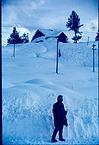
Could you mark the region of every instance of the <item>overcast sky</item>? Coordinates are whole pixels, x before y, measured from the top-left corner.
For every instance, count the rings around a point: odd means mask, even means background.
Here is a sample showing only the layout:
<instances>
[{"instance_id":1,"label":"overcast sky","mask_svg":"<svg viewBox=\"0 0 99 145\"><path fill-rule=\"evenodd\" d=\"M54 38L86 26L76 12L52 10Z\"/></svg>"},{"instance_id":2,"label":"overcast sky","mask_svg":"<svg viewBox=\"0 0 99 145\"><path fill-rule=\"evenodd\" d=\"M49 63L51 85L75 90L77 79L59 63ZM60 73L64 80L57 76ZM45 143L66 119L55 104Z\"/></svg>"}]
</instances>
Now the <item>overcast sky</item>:
<instances>
[{"instance_id":1,"label":"overcast sky","mask_svg":"<svg viewBox=\"0 0 99 145\"><path fill-rule=\"evenodd\" d=\"M28 26L35 29L36 28L42 28L65 29L66 31L66 23L70 14L71 14L72 10L75 10L79 16L81 21L81 24L85 24L84 25L82 29L88 31L95 31L97 30L98 12L98 0L2 0L2 26L11 26L15 25L17 26L28 27Z\"/></svg>"}]
</instances>

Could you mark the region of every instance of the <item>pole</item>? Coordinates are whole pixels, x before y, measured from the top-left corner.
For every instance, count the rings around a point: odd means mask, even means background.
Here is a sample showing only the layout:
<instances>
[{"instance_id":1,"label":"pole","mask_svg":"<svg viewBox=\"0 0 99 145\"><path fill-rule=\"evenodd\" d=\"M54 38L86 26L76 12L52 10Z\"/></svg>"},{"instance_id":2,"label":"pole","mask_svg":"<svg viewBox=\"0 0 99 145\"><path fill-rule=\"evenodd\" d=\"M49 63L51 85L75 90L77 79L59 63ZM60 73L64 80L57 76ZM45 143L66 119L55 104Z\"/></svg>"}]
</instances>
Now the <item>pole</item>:
<instances>
[{"instance_id":1,"label":"pole","mask_svg":"<svg viewBox=\"0 0 99 145\"><path fill-rule=\"evenodd\" d=\"M14 46L13 53L13 57L15 57L15 32L14 34Z\"/></svg>"},{"instance_id":2,"label":"pole","mask_svg":"<svg viewBox=\"0 0 99 145\"><path fill-rule=\"evenodd\" d=\"M92 45L93 55L93 73L95 71L94 64L94 53L96 49L95 48L96 45L94 44Z\"/></svg>"},{"instance_id":3,"label":"pole","mask_svg":"<svg viewBox=\"0 0 99 145\"><path fill-rule=\"evenodd\" d=\"M88 37L87 46L89 43L89 35Z\"/></svg>"},{"instance_id":4,"label":"pole","mask_svg":"<svg viewBox=\"0 0 99 145\"><path fill-rule=\"evenodd\" d=\"M93 49L93 73L94 71L94 47Z\"/></svg>"},{"instance_id":5,"label":"pole","mask_svg":"<svg viewBox=\"0 0 99 145\"><path fill-rule=\"evenodd\" d=\"M56 64L56 72L58 75L58 37L57 39L57 51Z\"/></svg>"},{"instance_id":6,"label":"pole","mask_svg":"<svg viewBox=\"0 0 99 145\"><path fill-rule=\"evenodd\" d=\"M13 53L13 57L15 57L15 39L14 41L14 46Z\"/></svg>"}]
</instances>

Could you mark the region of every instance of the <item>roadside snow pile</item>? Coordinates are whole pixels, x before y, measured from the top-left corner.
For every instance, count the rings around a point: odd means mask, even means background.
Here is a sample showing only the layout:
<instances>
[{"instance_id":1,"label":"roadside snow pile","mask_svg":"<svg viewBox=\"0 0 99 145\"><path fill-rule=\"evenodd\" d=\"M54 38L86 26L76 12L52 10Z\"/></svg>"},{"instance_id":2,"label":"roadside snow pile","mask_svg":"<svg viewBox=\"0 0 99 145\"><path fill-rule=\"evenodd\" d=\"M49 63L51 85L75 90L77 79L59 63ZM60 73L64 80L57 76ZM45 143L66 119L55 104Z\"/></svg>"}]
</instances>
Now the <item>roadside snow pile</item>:
<instances>
[{"instance_id":1,"label":"roadside snow pile","mask_svg":"<svg viewBox=\"0 0 99 145\"><path fill-rule=\"evenodd\" d=\"M95 54L95 66L98 66L98 43L96 42L90 42L87 46L87 43L85 42L81 42L76 44L74 43L63 43L59 42L58 47L60 50L61 54L60 61L61 59L65 61L65 64L70 65L86 66L89 67L87 66L91 67L93 63L93 56L92 45L94 44L96 45L95 49L96 47ZM43 43L44 46L48 49L48 53L43 55L42 53L42 55L46 57L44 58L51 58L51 55L49 54L52 54L52 58L56 59L56 57L57 43L55 38L50 38L44 42Z\"/></svg>"},{"instance_id":2,"label":"roadside snow pile","mask_svg":"<svg viewBox=\"0 0 99 145\"><path fill-rule=\"evenodd\" d=\"M81 42L77 44L73 43L63 43L59 42L59 46L58 46L60 50L61 54L61 56L59 60L60 62L63 61L64 61L65 64L70 65L76 65L80 66L91 67L93 64L93 54L92 47L93 43L96 45L95 49L96 48L94 56L95 66L98 66L98 43L96 42L90 42L87 46L87 43L85 42ZM41 57L48 59L54 59L55 61L56 57L57 43L55 38L50 38L46 40L44 38L43 42L36 43L34 42L29 43L25 44L17 44L16 47L16 56L21 57L25 55L27 56L38 57L40 56ZM2 53L4 53L8 52L9 53L13 56L13 45L9 45L2 49L5 49L5 52ZM37 38L38 41L43 38ZM29 50L29 54L28 52Z\"/></svg>"},{"instance_id":3,"label":"roadside snow pile","mask_svg":"<svg viewBox=\"0 0 99 145\"><path fill-rule=\"evenodd\" d=\"M16 45L16 54L15 59L12 55L13 45L9 45L3 48L2 53L3 54L2 61L2 82L3 86L2 93L2 110L3 144L38 144L36 143L45 144L51 144L50 140L54 127L53 120L52 107L56 100L58 94L62 94L64 97L64 103L65 107L68 111L67 120L68 118L68 128L64 127L64 138L66 138L66 144L99 144L98 133L98 96L97 69L95 66L95 71L93 74L90 61L91 61L90 56L92 52L91 48L91 44L87 47L85 43L74 44L70 43L64 44L59 43L59 47L61 50L62 56L59 60L59 74L55 74L56 57L55 59L56 45L56 41L54 38L46 39L46 42L38 43L33 43L33 42L21 45ZM60 141L59 144L63 144Z\"/></svg>"},{"instance_id":4,"label":"roadside snow pile","mask_svg":"<svg viewBox=\"0 0 99 145\"><path fill-rule=\"evenodd\" d=\"M65 59L65 63L69 64L67 65L72 65L70 64L74 65L83 66L87 66L91 67L93 63L93 57L92 44L94 43L90 43L87 47L87 43L84 42L82 43L75 44L74 42L71 46L69 43L64 44L62 43L59 44L60 48L59 46L61 52L61 56L62 54L64 59ZM95 54L95 66L98 66L98 43L95 43L96 47Z\"/></svg>"},{"instance_id":5,"label":"roadside snow pile","mask_svg":"<svg viewBox=\"0 0 99 145\"><path fill-rule=\"evenodd\" d=\"M53 91L49 88L40 87L38 82L38 86L32 85L28 85L26 84L14 87L9 89L5 89L3 93L3 141L4 143L17 144L21 144L42 143L49 142L50 139L54 128L53 122L52 107L53 104L56 100L56 96L59 94L58 89L57 91ZM62 93L63 91L65 108L69 109L68 110L68 116L67 114L68 123L68 129L64 128L64 136L66 139L68 144L69 143L92 143L97 143L98 141L98 112L97 108L98 108L97 100L95 99L90 99L89 97L85 97L81 96L70 90L62 88L64 89L60 90ZM56 87L57 88L57 84Z\"/></svg>"},{"instance_id":6,"label":"roadside snow pile","mask_svg":"<svg viewBox=\"0 0 99 145\"><path fill-rule=\"evenodd\" d=\"M47 51L47 49L43 46L40 44L34 43L30 42L32 43L18 44L16 44L15 47L16 57L22 56L21 57L25 55L26 57L29 56L34 56L34 57L38 56L43 53ZM13 56L13 52L14 46L13 44L10 44L6 46L2 49L4 49L3 52L4 53L6 53L6 56L8 52L9 54L9 56Z\"/></svg>"},{"instance_id":7,"label":"roadside snow pile","mask_svg":"<svg viewBox=\"0 0 99 145\"><path fill-rule=\"evenodd\" d=\"M51 132L48 133L49 130L51 130L52 126L51 127L52 123L51 114L47 112L50 111L49 108L51 105L47 103L49 100L49 98L43 94L46 94L49 92L46 93L46 89L40 89L39 87L28 85L23 85L25 86L21 86L9 89L10 90L5 90L6 95L3 96L7 98L3 98L3 139L4 143L15 143L19 144L28 143L35 143L44 141L42 140L48 138ZM40 91L42 91L42 97L40 94ZM36 93L37 90L39 93ZM8 101L9 103L5 102ZM6 122L7 120L7 124Z\"/></svg>"}]
</instances>

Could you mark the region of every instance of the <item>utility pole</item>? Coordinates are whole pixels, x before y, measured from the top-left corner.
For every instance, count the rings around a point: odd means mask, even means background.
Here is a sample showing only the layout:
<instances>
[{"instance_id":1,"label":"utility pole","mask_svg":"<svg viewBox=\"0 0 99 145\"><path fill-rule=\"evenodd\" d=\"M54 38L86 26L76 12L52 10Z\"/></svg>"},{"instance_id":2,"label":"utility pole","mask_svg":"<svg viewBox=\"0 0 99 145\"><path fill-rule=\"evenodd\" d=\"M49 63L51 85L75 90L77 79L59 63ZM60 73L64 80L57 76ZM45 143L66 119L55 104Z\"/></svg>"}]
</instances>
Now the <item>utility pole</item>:
<instances>
[{"instance_id":1,"label":"utility pole","mask_svg":"<svg viewBox=\"0 0 99 145\"><path fill-rule=\"evenodd\" d=\"M93 73L95 71L94 64L94 53L96 49L95 48L96 45L94 44L92 45L93 55Z\"/></svg>"},{"instance_id":2,"label":"utility pole","mask_svg":"<svg viewBox=\"0 0 99 145\"><path fill-rule=\"evenodd\" d=\"M14 35L14 43L13 54L14 59L15 57L15 33Z\"/></svg>"},{"instance_id":3,"label":"utility pole","mask_svg":"<svg viewBox=\"0 0 99 145\"><path fill-rule=\"evenodd\" d=\"M59 42L57 37L57 51L56 64L56 72L58 75L58 44Z\"/></svg>"},{"instance_id":4,"label":"utility pole","mask_svg":"<svg viewBox=\"0 0 99 145\"><path fill-rule=\"evenodd\" d=\"M56 72L58 75L58 56L61 55L61 54L58 49L58 46L59 42L66 43L67 43L67 37L63 32L61 33L56 37L54 38L57 38L57 51L56 64ZM60 54L59 55L59 53L60 53Z\"/></svg>"},{"instance_id":5,"label":"utility pole","mask_svg":"<svg viewBox=\"0 0 99 145\"><path fill-rule=\"evenodd\" d=\"M87 45L88 47L89 41L89 37L88 35Z\"/></svg>"},{"instance_id":6,"label":"utility pole","mask_svg":"<svg viewBox=\"0 0 99 145\"><path fill-rule=\"evenodd\" d=\"M13 53L13 57L15 57L15 39L14 41L14 46Z\"/></svg>"}]
</instances>

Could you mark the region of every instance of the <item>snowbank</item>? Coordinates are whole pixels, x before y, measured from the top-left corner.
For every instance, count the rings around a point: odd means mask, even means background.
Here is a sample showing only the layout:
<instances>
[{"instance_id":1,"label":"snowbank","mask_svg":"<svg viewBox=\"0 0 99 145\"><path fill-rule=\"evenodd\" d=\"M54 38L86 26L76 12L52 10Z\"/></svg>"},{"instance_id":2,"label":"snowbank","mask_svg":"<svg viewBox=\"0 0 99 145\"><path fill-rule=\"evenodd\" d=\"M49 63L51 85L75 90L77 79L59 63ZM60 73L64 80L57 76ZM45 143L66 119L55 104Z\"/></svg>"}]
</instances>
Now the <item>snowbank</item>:
<instances>
[{"instance_id":1,"label":"snowbank","mask_svg":"<svg viewBox=\"0 0 99 145\"><path fill-rule=\"evenodd\" d=\"M13 45L9 45L3 48L2 55L3 53L2 62L2 82L3 86L2 105L2 114L3 140L3 144L43 144L51 144L50 140L54 127L53 120L52 107L56 100L58 94L62 94L64 97L64 103L65 107L68 111L67 120L68 118L68 128L64 127L64 132L63 134L67 144L99 144L98 133L98 78L98 73L97 67L95 67L95 73L92 72L91 63L92 56L91 43L87 46L86 43L82 43L76 44L69 43L65 44L59 43L59 47L61 50L62 56L59 60L59 74L55 73L56 60L55 56L56 50L56 41L53 37L44 42L36 44L37 43L29 43L21 45L16 45L16 54L15 59L12 55ZM96 55L94 60L97 61ZM95 65L97 66L97 64L95 61ZM59 144L63 144L60 141Z\"/></svg>"}]
</instances>

